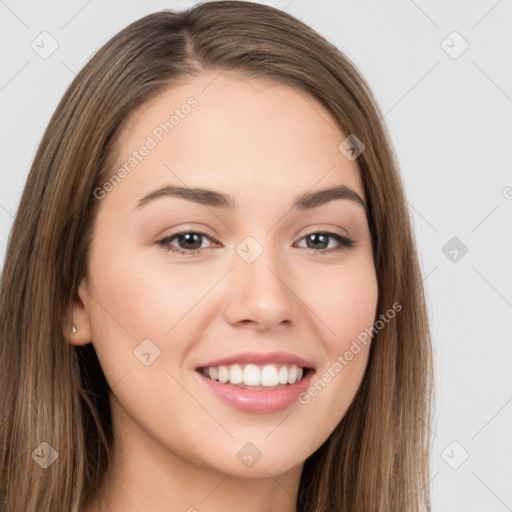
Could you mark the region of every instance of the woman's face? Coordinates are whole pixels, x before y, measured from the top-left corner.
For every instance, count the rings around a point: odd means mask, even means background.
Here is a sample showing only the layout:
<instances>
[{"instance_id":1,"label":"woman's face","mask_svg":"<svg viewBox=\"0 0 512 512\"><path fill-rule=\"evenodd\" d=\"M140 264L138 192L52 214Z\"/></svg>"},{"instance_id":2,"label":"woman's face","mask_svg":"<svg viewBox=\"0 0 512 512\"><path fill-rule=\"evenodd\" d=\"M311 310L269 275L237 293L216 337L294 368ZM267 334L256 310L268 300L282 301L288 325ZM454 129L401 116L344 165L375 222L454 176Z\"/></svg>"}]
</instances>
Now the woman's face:
<instances>
[{"instance_id":1,"label":"woman's face","mask_svg":"<svg viewBox=\"0 0 512 512\"><path fill-rule=\"evenodd\" d=\"M357 163L344 155L338 147L348 134L341 133L328 111L303 92L275 83L206 74L166 91L131 116L123 126L114 178L95 191L99 206L88 265L88 275L80 287L82 303L73 308L74 321L80 325L75 344L92 341L110 387L115 431L126 449L139 450L164 464L179 461L241 476L261 477L282 473L302 464L327 438L345 414L361 382L368 358L369 345L353 341L374 323L378 293L369 228L363 205L356 198L366 201ZM340 186L338 194L314 195L320 191ZM263 379L264 389L249 389Z\"/></svg>"}]
</instances>

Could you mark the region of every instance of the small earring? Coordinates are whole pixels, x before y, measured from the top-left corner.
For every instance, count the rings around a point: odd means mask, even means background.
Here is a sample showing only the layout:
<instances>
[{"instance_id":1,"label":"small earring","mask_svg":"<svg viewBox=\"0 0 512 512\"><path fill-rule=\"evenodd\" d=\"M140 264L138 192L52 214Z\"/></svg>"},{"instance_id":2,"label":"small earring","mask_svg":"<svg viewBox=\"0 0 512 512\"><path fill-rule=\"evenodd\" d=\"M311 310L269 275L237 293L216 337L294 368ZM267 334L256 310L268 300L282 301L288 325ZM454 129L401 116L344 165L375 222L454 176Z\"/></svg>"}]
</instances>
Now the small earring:
<instances>
[{"instance_id":1,"label":"small earring","mask_svg":"<svg viewBox=\"0 0 512 512\"><path fill-rule=\"evenodd\" d=\"M78 325L74 324L71 329L71 333L74 334L76 334L79 328Z\"/></svg>"}]
</instances>

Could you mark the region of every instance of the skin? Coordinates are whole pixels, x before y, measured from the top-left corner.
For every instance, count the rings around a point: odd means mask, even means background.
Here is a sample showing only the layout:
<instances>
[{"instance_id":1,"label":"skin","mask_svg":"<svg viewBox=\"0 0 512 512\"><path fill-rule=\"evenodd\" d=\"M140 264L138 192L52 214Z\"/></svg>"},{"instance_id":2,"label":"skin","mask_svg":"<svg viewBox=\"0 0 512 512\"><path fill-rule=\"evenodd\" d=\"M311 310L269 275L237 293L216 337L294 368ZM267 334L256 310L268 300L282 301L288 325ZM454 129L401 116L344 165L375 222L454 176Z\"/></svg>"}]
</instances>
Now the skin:
<instances>
[{"instance_id":1,"label":"skin","mask_svg":"<svg viewBox=\"0 0 512 512\"><path fill-rule=\"evenodd\" d=\"M80 302L73 306L66 332L74 345L93 343L110 388L115 438L113 463L106 478L104 493L87 511L174 510L212 512L231 510L255 511L270 510L294 511L303 461L325 441L343 417L357 392L368 361L369 343L307 405L296 402L278 413L260 414L240 411L222 402L204 387L195 370L200 363L248 350L289 352L314 362L316 373L313 383L346 352L359 333L374 323L378 293L369 229L363 206L349 199L334 200L307 211L291 210L292 201L300 194L343 184L353 189L366 201L357 162L348 160L337 148L346 135L339 129L330 113L311 97L288 86L260 80L244 80L225 72L216 77L207 73L166 91L132 114L123 125L118 163L120 167L163 120L193 96L199 104L118 184L102 198L93 236L87 275L79 289ZM163 185L211 188L232 196L238 207L232 211L202 205L180 198L163 196L135 210L139 199ZM202 237L202 252L191 257L171 252L156 242L175 233L205 231L212 233L214 238ZM160 356L146 367L134 355L134 349L147 337L160 349ZM256 260L249 264L234 249L249 235L264 248ZM353 238L355 245L347 250L332 236L319 245L308 244L308 234L329 231ZM252 468L241 463L236 453L249 441L263 454ZM191 243L177 237L168 246L187 251ZM73 322L80 326L77 334L68 334Z\"/></svg>"}]
</instances>

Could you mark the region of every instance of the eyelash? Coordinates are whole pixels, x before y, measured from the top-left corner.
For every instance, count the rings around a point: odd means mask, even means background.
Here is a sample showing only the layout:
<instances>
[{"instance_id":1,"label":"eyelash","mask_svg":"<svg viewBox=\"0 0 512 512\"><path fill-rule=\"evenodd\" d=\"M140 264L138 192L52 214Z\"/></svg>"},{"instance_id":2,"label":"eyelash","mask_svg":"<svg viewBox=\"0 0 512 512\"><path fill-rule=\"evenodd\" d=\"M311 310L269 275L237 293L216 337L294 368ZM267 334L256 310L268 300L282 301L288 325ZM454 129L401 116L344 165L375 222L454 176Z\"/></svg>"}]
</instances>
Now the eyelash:
<instances>
[{"instance_id":1,"label":"eyelash","mask_svg":"<svg viewBox=\"0 0 512 512\"><path fill-rule=\"evenodd\" d=\"M189 257L202 252L205 248L188 250L178 249L170 245L171 240L181 235L190 234L195 234L203 236L209 239L216 242L213 236L208 233L200 231L190 230L188 231L183 231L172 234L158 241L157 244L165 249L165 250ZM336 252L349 249L353 247L355 242L354 240L338 233L326 231L313 231L304 235L300 240L312 235L317 234L327 235L327 237L336 239L341 245L337 248L323 249L319 250L308 248L306 248L309 253L313 255Z\"/></svg>"}]
</instances>

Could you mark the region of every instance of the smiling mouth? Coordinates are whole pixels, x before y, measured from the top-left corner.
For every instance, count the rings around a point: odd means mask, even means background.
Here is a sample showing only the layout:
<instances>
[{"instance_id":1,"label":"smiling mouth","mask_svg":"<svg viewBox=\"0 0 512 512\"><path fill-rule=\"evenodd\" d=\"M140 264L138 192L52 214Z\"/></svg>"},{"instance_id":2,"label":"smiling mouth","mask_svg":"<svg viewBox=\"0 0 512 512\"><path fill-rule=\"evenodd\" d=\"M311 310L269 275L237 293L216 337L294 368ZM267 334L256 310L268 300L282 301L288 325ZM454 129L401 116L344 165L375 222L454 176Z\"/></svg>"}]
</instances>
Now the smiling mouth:
<instances>
[{"instance_id":1,"label":"smiling mouth","mask_svg":"<svg viewBox=\"0 0 512 512\"><path fill-rule=\"evenodd\" d=\"M299 382L307 375L314 370L312 368L302 367L292 364L267 364L263 365L251 364L233 364L208 367L200 367L196 370L208 378L223 384L230 384L241 388L257 390L268 390L277 389L293 385Z\"/></svg>"}]
</instances>

